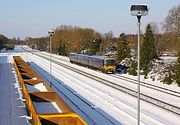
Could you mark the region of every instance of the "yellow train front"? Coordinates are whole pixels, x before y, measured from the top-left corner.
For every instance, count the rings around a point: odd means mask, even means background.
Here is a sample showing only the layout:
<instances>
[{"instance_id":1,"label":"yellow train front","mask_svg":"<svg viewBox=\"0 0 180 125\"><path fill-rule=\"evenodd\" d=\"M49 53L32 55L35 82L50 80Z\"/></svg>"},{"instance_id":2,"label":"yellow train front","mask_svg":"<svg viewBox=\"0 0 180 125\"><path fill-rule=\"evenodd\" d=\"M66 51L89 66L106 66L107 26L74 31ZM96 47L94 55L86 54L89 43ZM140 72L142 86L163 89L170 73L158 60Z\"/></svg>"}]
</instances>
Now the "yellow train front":
<instances>
[{"instance_id":1,"label":"yellow train front","mask_svg":"<svg viewBox=\"0 0 180 125\"><path fill-rule=\"evenodd\" d=\"M116 63L115 59L110 57L104 56L94 56L82 54L72 53L71 54L70 52L69 57L71 63L75 63L81 65L91 67L89 68L100 70L105 73L111 73L115 72L116 68Z\"/></svg>"},{"instance_id":2,"label":"yellow train front","mask_svg":"<svg viewBox=\"0 0 180 125\"><path fill-rule=\"evenodd\" d=\"M105 73L114 73L116 70L116 62L114 58L105 57L104 60L104 69L102 71Z\"/></svg>"}]
</instances>

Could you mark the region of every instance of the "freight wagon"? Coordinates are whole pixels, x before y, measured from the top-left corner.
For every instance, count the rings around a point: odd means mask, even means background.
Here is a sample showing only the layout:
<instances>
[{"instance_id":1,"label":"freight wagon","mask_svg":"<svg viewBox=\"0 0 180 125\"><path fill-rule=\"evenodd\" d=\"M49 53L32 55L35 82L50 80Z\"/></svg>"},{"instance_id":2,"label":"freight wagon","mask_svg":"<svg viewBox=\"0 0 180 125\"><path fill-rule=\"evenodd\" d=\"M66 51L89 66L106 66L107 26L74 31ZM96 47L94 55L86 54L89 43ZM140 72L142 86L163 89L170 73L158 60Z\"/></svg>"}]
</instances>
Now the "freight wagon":
<instances>
[{"instance_id":1,"label":"freight wagon","mask_svg":"<svg viewBox=\"0 0 180 125\"><path fill-rule=\"evenodd\" d=\"M31 121L32 125L87 125L87 123L77 114L71 109L68 105L57 93L52 90L48 84L44 82L44 81L23 59L19 56L14 56L14 65L18 76L19 82L22 88L23 98L25 99L25 103L28 111L32 119Z\"/></svg>"},{"instance_id":2,"label":"freight wagon","mask_svg":"<svg viewBox=\"0 0 180 125\"><path fill-rule=\"evenodd\" d=\"M89 68L100 70L105 73L111 73L115 72L116 68L116 62L114 58L106 56L93 56L82 54L75 53L71 53L70 52L69 57L71 63L75 63L81 65L91 67Z\"/></svg>"}]
</instances>

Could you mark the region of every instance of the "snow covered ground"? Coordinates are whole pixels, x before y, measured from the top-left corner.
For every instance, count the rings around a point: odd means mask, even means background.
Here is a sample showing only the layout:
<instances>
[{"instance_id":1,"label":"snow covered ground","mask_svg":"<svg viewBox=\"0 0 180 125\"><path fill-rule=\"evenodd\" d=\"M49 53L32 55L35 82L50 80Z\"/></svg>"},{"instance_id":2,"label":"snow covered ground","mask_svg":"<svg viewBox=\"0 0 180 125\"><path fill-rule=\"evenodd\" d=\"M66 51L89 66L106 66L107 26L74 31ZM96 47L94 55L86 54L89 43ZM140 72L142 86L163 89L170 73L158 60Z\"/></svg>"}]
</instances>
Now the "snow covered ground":
<instances>
[{"instance_id":1,"label":"snow covered ground","mask_svg":"<svg viewBox=\"0 0 180 125\"><path fill-rule=\"evenodd\" d=\"M81 113L81 115L85 120L91 124L95 122L95 123L100 125L109 124L121 124L125 125L130 124L128 125L136 124L136 98L114 89L106 86L98 82L83 76L65 68L53 63L53 69L52 73L54 78L53 83L58 85L61 88L63 88L59 83L63 84L69 88L75 93L81 97L82 97L91 105L92 109L84 109L84 112L87 113L94 122L90 121L88 117ZM178 120L180 120L179 116L176 115L143 101L141 101L141 124L148 124L152 125L163 124L174 125L179 124ZM38 72L43 74L45 78L49 78L49 61L41 58L34 55L29 54L29 59L30 63ZM74 67L77 67L88 72L95 74L103 78L110 80L115 80L121 84L123 84L132 88L132 86L127 82L113 78L109 75L105 74L72 64L70 64L66 57L58 57L58 60ZM150 92L146 89L143 90L143 92L148 94L150 93L158 98L162 98L163 100L170 101L174 104L179 105L180 103L179 99L171 97L168 95L162 95L162 93L158 93L153 91ZM98 116L95 114L91 114L94 112L91 110L95 110L105 115L103 117ZM73 99L72 95L68 94L69 98ZM104 118L105 117L111 120L110 122ZM26 55L24 52L24 59L26 59ZM78 104L83 107L82 103ZM65 58L68 61L64 61ZM74 102L79 103L75 100ZM62 89L62 91L67 91ZM133 87L136 89L136 86ZM58 80L58 82L54 80Z\"/></svg>"},{"instance_id":2,"label":"snow covered ground","mask_svg":"<svg viewBox=\"0 0 180 125\"><path fill-rule=\"evenodd\" d=\"M102 84L96 81L74 72L63 67L53 63L52 65L53 69L52 71L53 79L52 78L53 84L58 87L54 89L78 114L90 124L105 125L110 125L114 124L119 125L135 125L137 121L136 118L137 118L136 111L137 99L127 94ZM141 125L179 125L180 118L179 116L162 109L146 102L141 101ZM14 55L19 55L23 56L26 61L27 58L31 65L44 79L49 80L49 61L41 58L33 54L21 53L11 53ZM80 69L87 72L94 74L98 76L131 88L136 89L136 85L133 85L125 81L115 78L110 75L105 74L82 67L69 63L69 59L66 57L56 56L59 58L55 59L63 63ZM156 91L151 91L146 88L141 88L143 93L152 94L154 96L163 100L169 101L173 104L180 105L180 101L179 98L175 98L169 95L163 95L165 94L154 92ZM178 92L180 90L174 86L166 86L172 89L176 88ZM82 110L80 110L73 104L75 104ZM72 102L67 99L67 98L71 98ZM44 52L40 54L45 54ZM150 81L154 84L152 80ZM72 90L73 94L70 92ZM82 100L78 99L81 98Z\"/></svg>"},{"instance_id":3,"label":"snow covered ground","mask_svg":"<svg viewBox=\"0 0 180 125\"><path fill-rule=\"evenodd\" d=\"M163 84L161 81L161 79L158 80L158 75L160 74L152 74L150 75L154 75L156 76L156 80L155 78L153 82L153 79L149 77L150 78L145 79L143 74L142 76L141 74L141 81L151 83L149 84L157 85L170 89L175 90L179 92L180 92L180 86L179 88L177 84L169 84L171 85ZM162 58L162 62L164 62L166 64L171 64L175 63L175 62L177 59L177 57L160 57L161 60ZM67 57L54 54L51 55L55 58L52 58L57 61L67 62L68 65L69 61L69 58ZM123 76L131 78L137 80L137 76L134 76L126 74L120 74ZM49 56L49 53L43 52L39 52L37 53L41 53L41 54ZM87 70L88 72L92 70L88 70L82 67L75 66L78 68L81 68L83 70Z\"/></svg>"},{"instance_id":4,"label":"snow covered ground","mask_svg":"<svg viewBox=\"0 0 180 125\"><path fill-rule=\"evenodd\" d=\"M177 58L178 57L174 57L164 56L166 57L160 57L160 59L164 60L162 61L168 64L171 64L176 62Z\"/></svg>"}]
</instances>

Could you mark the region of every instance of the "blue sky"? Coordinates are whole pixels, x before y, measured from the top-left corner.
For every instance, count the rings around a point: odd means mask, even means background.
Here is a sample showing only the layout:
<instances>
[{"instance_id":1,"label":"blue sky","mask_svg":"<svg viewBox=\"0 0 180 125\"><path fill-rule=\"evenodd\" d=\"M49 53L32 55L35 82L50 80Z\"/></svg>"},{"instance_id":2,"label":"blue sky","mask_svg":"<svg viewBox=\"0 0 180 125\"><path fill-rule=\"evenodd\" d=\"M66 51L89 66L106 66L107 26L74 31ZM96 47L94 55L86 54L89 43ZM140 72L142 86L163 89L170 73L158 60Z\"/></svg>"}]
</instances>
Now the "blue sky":
<instances>
[{"instance_id":1,"label":"blue sky","mask_svg":"<svg viewBox=\"0 0 180 125\"><path fill-rule=\"evenodd\" d=\"M56 27L62 25L70 25L77 26L85 28L85 27L92 28L101 33L105 33L113 30L114 36L118 36L119 34L123 32L127 34L130 33L137 33L137 22L136 17L131 16L130 11L130 6L133 4L147 4L150 9L148 16L142 18L141 23L142 21L141 30L143 31L148 23L153 22L157 22L161 28L161 23L167 15L169 9L176 5L180 4L180 0L0 0L0 16L1 14L0 23L0 34L4 34L6 36L10 38L15 37L20 37L22 40L26 37L40 37L48 35L48 30Z\"/></svg>"}]
</instances>

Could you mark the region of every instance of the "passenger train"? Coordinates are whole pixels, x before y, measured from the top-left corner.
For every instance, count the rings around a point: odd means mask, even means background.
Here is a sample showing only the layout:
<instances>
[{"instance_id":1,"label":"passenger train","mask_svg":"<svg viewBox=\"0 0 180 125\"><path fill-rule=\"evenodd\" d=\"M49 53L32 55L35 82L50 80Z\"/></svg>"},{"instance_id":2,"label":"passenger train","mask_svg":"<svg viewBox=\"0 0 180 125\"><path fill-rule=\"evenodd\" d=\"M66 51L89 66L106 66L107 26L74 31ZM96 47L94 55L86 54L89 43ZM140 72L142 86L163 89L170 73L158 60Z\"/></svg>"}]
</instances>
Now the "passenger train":
<instances>
[{"instance_id":1,"label":"passenger train","mask_svg":"<svg viewBox=\"0 0 180 125\"><path fill-rule=\"evenodd\" d=\"M115 72L116 68L116 62L114 58L106 56L94 56L82 54L75 53L71 53L70 52L69 57L71 63L75 63L81 65L87 66L93 69L97 69L100 70L105 73L111 73Z\"/></svg>"}]
</instances>

